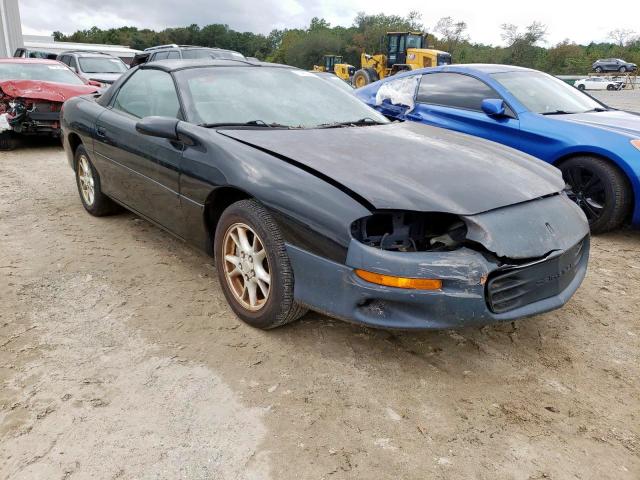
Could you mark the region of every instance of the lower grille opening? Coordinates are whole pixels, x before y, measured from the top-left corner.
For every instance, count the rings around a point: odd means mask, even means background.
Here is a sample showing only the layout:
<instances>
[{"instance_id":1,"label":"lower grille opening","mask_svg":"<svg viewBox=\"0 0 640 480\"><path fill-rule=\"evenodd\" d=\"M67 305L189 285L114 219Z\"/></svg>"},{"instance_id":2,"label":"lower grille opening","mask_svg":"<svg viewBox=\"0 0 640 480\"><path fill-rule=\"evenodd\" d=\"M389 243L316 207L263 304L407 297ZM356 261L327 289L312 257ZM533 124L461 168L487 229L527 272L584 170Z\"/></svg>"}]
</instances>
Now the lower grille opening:
<instances>
[{"instance_id":1,"label":"lower grille opening","mask_svg":"<svg viewBox=\"0 0 640 480\"><path fill-rule=\"evenodd\" d=\"M504 313L556 295L566 289L576 276L585 251L585 245L587 241L586 237L575 246L560 255L552 255L547 259L520 266L503 269L494 272L489 276L486 286L486 298L489 309L494 313Z\"/></svg>"}]
</instances>

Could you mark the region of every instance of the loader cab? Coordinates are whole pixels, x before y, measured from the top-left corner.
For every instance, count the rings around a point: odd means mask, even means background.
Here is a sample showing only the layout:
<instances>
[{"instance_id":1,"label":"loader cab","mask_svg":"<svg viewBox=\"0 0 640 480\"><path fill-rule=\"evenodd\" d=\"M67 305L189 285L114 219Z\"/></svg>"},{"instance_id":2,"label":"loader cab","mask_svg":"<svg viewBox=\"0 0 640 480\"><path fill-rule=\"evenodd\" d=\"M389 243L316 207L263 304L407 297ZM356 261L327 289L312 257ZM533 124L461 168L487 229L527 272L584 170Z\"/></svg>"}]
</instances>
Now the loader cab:
<instances>
[{"instance_id":1,"label":"loader cab","mask_svg":"<svg viewBox=\"0 0 640 480\"><path fill-rule=\"evenodd\" d=\"M335 72L335 65L338 64L342 64L343 62L343 57L338 55L325 55L324 58L324 66L325 70L323 71L333 73Z\"/></svg>"},{"instance_id":2,"label":"loader cab","mask_svg":"<svg viewBox=\"0 0 640 480\"><path fill-rule=\"evenodd\" d=\"M387 35L387 68L391 68L397 64L407 64L407 49L424 49L427 45L426 35L414 32L389 32Z\"/></svg>"}]
</instances>

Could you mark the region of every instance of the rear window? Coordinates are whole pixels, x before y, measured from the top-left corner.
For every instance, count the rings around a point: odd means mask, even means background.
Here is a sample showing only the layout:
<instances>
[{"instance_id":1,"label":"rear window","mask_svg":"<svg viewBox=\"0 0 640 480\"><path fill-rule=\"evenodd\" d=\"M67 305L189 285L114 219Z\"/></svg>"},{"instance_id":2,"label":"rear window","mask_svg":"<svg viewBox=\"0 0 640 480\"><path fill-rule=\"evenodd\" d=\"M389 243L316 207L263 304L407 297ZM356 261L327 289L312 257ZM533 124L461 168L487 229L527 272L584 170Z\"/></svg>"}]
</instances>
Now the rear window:
<instances>
[{"instance_id":1,"label":"rear window","mask_svg":"<svg viewBox=\"0 0 640 480\"><path fill-rule=\"evenodd\" d=\"M201 49L192 49L188 50L184 50L182 53L182 59L193 59L204 58L221 59L240 60L244 60L245 58L243 55L237 52L221 50Z\"/></svg>"}]
</instances>

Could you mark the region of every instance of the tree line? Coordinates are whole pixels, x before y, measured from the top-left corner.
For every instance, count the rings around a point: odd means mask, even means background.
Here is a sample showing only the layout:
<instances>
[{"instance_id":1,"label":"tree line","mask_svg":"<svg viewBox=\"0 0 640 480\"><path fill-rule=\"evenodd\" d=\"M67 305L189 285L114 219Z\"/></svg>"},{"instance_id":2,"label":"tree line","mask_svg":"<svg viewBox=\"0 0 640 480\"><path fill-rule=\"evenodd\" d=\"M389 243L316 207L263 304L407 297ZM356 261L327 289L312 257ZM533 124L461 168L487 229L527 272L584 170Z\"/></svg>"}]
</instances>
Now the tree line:
<instances>
[{"instance_id":1,"label":"tree line","mask_svg":"<svg viewBox=\"0 0 640 480\"><path fill-rule=\"evenodd\" d=\"M567 39L555 45L547 45L547 26L535 21L524 27L508 24L500 25L505 46L495 46L474 42L468 35L466 22L448 17L441 18L432 28L425 27L419 13L411 12L405 16L358 13L350 27L332 26L324 19L314 17L307 28L295 29L273 30L268 35L236 31L223 24L212 24L201 27L195 24L186 27L165 29L161 31L124 27L103 30L96 27L67 35L54 31L56 41L126 45L136 49L143 49L154 45L174 43L224 48L239 51L245 55L268 61L287 64L307 69L321 62L324 54L341 54L346 62L359 67L361 52L378 53L383 51L383 39L387 31L429 31L428 39L430 47L448 51L452 54L455 63L499 63L529 67L555 74L583 74L589 71L593 62L600 58L621 58L640 65L640 37L630 30L618 28L609 33L610 41L583 45L577 44Z\"/></svg>"}]
</instances>

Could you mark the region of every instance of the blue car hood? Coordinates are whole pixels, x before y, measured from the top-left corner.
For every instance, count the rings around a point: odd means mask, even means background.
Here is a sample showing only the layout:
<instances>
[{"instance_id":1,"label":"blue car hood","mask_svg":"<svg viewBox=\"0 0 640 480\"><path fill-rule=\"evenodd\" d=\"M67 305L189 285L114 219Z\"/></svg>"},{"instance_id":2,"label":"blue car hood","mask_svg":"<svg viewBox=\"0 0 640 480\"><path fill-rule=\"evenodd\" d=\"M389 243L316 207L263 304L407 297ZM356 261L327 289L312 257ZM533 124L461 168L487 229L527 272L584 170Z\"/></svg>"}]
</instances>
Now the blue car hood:
<instances>
[{"instance_id":1,"label":"blue car hood","mask_svg":"<svg viewBox=\"0 0 640 480\"><path fill-rule=\"evenodd\" d=\"M640 139L640 114L613 110L604 112L594 112L555 116L554 119L595 127L612 132L630 136Z\"/></svg>"}]
</instances>

